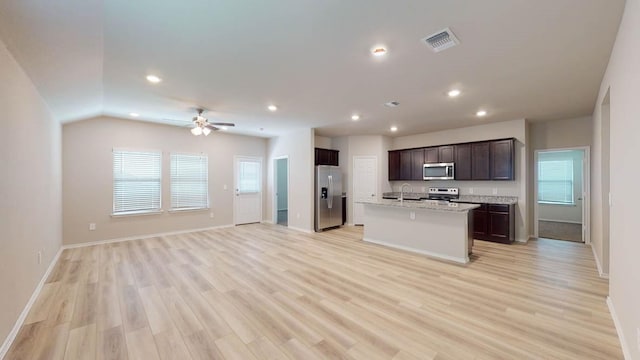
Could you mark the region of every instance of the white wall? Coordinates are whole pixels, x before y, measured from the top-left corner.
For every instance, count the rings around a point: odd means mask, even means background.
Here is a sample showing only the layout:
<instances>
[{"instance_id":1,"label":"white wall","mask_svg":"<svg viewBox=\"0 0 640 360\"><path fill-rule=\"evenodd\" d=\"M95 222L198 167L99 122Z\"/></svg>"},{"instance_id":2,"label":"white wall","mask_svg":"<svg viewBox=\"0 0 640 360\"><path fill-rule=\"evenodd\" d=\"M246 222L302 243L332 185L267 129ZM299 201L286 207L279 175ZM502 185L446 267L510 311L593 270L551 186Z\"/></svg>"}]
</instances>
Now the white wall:
<instances>
[{"instance_id":1,"label":"white wall","mask_svg":"<svg viewBox=\"0 0 640 360\"><path fill-rule=\"evenodd\" d=\"M218 132L207 136L194 137L187 128L106 117L102 117L63 125L63 181L64 243L70 244L160 233L203 228L233 224L234 180L234 155L261 157L266 168L266 139ZM164 214L112 218L112 148L159 150L163 152L162 173L163 177L162 202ZM169 213L170 205L170 152L205 153L209 157L209 184L210 210ZM96 231L88 231L88 223L97 223ZM214 218L210 218L210 213L214 213Z\"/></svg>"},{"instance_id":2,"label":"white wall","mask_svg":"<svg viewBox=\"0 0 640 360\"><path fill-rule=\"evenodd\" d=\"M539 220L555 221L562 222L577 223L582 224L583 199L582 201L583 183L582 175L583 167L584 151L580 150L573 150L569 151L562 151L538 152L538 161L551 160L571 160L573 164L573 177L574 199L575 205L546 204L542 203L538 203L538 214Z\"/></svg>"},{"instance_id":3,"label":"white wall","mask_svg":"<svg viewBox=\"0 0 640 360\"><path fill-rule=\"evenodd\" d=\"M460 188L461 194L470 194L473 189L473 195L493 195L495 189L498 195L518 197L518 203L516 207L516 239L520 241L526 241L530 235L528 215L527 177L528 173L527 158L527 125L525 119L486 124L463 128L393 138L391 149L400 149L433 146L513 137L517 140L515 144L515 181L420 181L410 182L415 192L425 192L427 187L436 186L451 186ZM403 182L391 182L394 191L400 191L400 187ZM385 169L388 169L388 157L385 153Z\"/></svg>"},{"instance_id":4,"label":"white wall","mask_svg":"<svg viewBox=\"0 0 640 360\"><path fill-rule=\"evenodd\" d=\"M640 92L640 24L640 0L626 0L625 9L609 64L603 79L594 111L594 150L603 160L603 147L599 140L602 133L601 105L610 88L610 161L611 171L610 184L612 200L612 206L610 210L610 257L609 270L610 298L620 325L621 335L630 359L640 359L636 335L640 328L640 264L637 257L640 253L640 242L638 238L638 204L640 204L640 192L637 185L640 178L640 166L638 166L638 155L640 151L640 102L637 97ZM597 191L592 192L592 201L594 205L606 198L606 194L602 194L602 186L594 187ZM594 173L602 172L602 163L594 163ZM605 252L601 249L598 253L601 262ZM602 241L600 237L594 236L594 243Z\"/></svg>"},{"instance_id":5,"label":"white wall","mask_svg":"<svg viewBox=\"0 0 640 360\"><path fill-rule=\"evenodd\" d=\"M61 141L60 126L52 117L47 106L28 77L0 40L0 161L2 172L0 179L0 229L2 249L0 255L0 344L6 338L62 243L61 192ZM37 252L42 251L42 263L37 263Z\"/></svg>"},{"instance_id":6,"label":"white wall","mask_svg":"<svg viewBox=\"0 0 640 360\"><path fill-rule=\"evenodd\" d=\"M315 145L313 145L317 148L329 149L333 149L332 146L332 140L331 138L317 135L315 137Z\"/></svg>"},{"instance_id":7,"label":"white wall","mask_svg":"<svg viewBox=\"0 0 640 360\"><path fill-rule=\"evenodd\" d=\"M307 232L314 231L314 210L313 206L314 186L314 129L305 129L295 131L279 137L269 138L268 143L268 152L267 197L266 201L267 205L265 220L273 221L274 179L274 173L273 160L278 157L288 156L290 173L289 194L288 227Z\"/></svg>"}]
</instances>

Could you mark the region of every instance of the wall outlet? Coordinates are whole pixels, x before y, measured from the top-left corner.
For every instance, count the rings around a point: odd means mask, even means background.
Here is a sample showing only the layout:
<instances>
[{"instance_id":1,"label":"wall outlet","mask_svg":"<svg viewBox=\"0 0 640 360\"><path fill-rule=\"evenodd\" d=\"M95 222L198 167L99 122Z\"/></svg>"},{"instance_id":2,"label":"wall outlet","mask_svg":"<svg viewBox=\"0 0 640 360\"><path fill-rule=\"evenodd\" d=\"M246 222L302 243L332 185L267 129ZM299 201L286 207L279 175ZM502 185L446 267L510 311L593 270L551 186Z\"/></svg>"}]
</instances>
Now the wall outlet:
<instances>
[{"instance_id":1,"label":"wall outlet","mask_svg":"<svg viewBox=\"0 0 640 360\"><path fill-rule=\"evenodd\" d=\"M498 189L497 188L493 188L492 190L492 194L495 195L499 194L498 193Z\"/></svg>"},{"instance_id":2,"label":"wall outlet","mask_svg":"<svg viewBox=\"0 0 640 360\"><path fill-rule=\"evenodd\" d=\"M410 213L410 220L415 220L415 213L416 212L412 211Z\"/></svg>"},{"instance_id":3,"label":"wall outlet","mask_svg":"<svg viewBox=\"0 0 640 360\"><path fill-rule=\"evenodd\" d=\"M96 229L96 223L90 223L89 226L89 230L91 231L95 231Z\"/></svg>"},{"instance_id":4,"label":"wall outlet","mask_svg":"<svg viewBox=\"0 0 640 360\"><path fill-rule=\"evenodd\" d=\"M474 194L474 189L473 188L469 188L469 194Z\"/></svg>"},{"instance_id":5,"label":"wall outlet","mask_svg":"<svg viewBox=\"0 0 640 360\"><path fill-rule=\"evenodd\" d=\"M38 251L37 256L37 263L40 264L42 263L42 251Z\"/></svg>"},{"instance_id":6,"label":"wall outlet","mask_svg":"<svg viewBox=\"0 0 640 360\"><path fill-rule=\"evenodd\" d=\"M212 217L212 220L215 216L213 212L212 211L209 215L211 219Z\"/></svg>"}]
</instances>

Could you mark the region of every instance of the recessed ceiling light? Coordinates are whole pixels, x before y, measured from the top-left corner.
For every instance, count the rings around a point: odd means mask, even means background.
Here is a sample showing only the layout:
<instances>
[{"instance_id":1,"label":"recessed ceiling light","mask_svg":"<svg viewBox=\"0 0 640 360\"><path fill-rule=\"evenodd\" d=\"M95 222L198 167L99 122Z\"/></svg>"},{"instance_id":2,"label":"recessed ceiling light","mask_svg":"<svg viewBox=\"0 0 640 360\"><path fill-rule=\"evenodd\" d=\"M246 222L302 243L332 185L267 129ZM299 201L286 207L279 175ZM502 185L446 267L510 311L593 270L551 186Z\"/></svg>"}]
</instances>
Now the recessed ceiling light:
<instances>
[{"instance_id":1,"label":"recessed ceiling light","mask_svg":"<svg viewBox=\"0 0 640 360\"><path fill-rule=\"evenodd\" d=\"M162 80L162 79L155 75L147 75L146 78L149 82L156 84L156 83L160 83Z\"/></svg>"},{"instance_id":2,"label":"recessed ceiling light","mask_svg":"<svg viewBox=\"0 0 640 360\"><path fill-rule=\"evenodd\" d=\"M355 115L352 115L351 119L354 121L358 121L360 118L361 117L357 114L353 114Z\"/></svg>"},{"instance_id":3,"label":"recessed ceiling light","mask_svg":"<svg viewBox=\"0 0 640 360\"><path fill-rule=\"evenodd\" d=\"M376 45L378 46L374 46L371 50L372 55L379 57L384 56L387 52L387 48L381 45Z\"/></svg>"},{"instance_id":4,"label":"recessed ceiling light","mask_svg":"<svg viewBox=\"0 0 640 360\"><path fill-rule=\"evenodd\" d=\"M476 116L481 117L483 117L487 115L487 111L483 110L479 110L476 114Z\"/></svg>"},{"instance_id":5,"label":"recessed ceiling light","mask_svg":"<svg viewBox=\"0 0 640 360\"><path fill-rule=\"evenodd\" d=\"M269 110L273 112L277 111L277 109L278 109L276 105L270 105L268 106L268 110Z\"/></svg>"},{"instance_id":6,"label":"recessed ceiling light","mask_svg":"<svg viewBox=\"0 0 640 360\"><path fill-rule=\"evenodd\" d=\"M453 89L449 91L448 94L449 97L456 97L460 95L461 93L461 91L457 89Z\"/></svg>"},{"instance_id":7,"label":"recessed ceiling light","mask_svg":"<svg viewBox=\"0 0 640 360\"><path fill-rule=\"evenodd\" d=\"M128 114L132 117L139 117L140 115L140 114L133 112Z\"/></svg>"},{"instance_id":8,"label":"recessed ceiling light","mask_svg":"<svg viewBox=\"0 0 640 360\"><path fill-rule=\"evenodd\" d=\"M391 126L393 127L390 127L390 131L395 132L399 129L395 126Z\"/></svg>"},{"instance_id":9,"label":"recessed ceiling light","mask_svg":"<svg viewBox=\"0 0 640 360\"><path fill-rule=\"evenodd\" d=\"M397 101L391 101L386 103L385 102L384 106L392 108L399 106L401 104Z\"/></svg>"}]
</instances>

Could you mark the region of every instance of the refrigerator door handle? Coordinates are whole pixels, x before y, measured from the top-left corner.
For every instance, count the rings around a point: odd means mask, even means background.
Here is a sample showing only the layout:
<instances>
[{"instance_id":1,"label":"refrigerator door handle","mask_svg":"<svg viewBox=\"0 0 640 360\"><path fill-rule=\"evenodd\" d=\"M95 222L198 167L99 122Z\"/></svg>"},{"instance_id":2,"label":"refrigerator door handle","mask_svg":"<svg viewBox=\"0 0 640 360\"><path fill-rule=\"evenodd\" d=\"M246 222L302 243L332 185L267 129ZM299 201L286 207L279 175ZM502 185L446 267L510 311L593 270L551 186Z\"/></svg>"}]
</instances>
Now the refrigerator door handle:
<instances>
[{"instance_id":1,"label":"refrigerator door handle","mask_svg":"<svg viewBox=\"0 0 640 360\"><path fill-rule=\"evenodd\" d=\"M329 189L328 200L328 208L330 209L332 208L333 200L333 179L331 175L329 175L328 178L328 185Z\"/></svg>"}]
</instances>

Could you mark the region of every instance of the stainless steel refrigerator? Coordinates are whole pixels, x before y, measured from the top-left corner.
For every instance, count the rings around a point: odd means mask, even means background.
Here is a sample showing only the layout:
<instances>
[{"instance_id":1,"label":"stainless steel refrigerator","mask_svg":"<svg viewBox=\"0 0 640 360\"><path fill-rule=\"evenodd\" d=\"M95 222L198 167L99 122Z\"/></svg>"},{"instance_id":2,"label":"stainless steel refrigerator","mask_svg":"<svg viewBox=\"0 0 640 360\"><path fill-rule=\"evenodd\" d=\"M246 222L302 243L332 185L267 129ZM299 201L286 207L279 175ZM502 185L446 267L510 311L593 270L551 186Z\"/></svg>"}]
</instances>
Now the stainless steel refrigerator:
<instances>
[{"instance_id":1,"label":"stainless steel refrigerator","mask_svg":"<svg viewBox=\"0 0 640 360\"><path fill-rule=\"evenodd\" d=\"M342 203L342 174L338 166L334 166L321 165L316 167L315 186L315 231L322 231L322 230L342 225L342 214L343 210Z\"/></svg>"}]
</instances>

